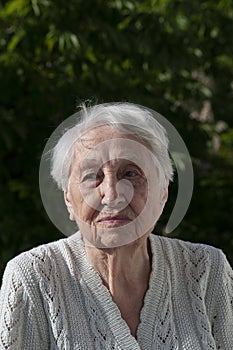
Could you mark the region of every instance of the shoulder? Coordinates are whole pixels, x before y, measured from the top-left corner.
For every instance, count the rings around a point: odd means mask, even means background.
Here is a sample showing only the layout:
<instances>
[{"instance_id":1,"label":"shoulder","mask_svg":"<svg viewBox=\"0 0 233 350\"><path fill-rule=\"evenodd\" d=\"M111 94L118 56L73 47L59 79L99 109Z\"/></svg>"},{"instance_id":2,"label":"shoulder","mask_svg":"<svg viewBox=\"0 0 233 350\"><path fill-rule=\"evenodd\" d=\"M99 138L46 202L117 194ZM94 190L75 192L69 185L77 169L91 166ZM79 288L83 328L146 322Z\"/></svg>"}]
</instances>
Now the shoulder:
<instances>
[{"instance_id":1,"label":"shoulder","mask_svg":"<svg viewBox=\"0 0 233 350\"><path fill-rule=\"evenodd\" d=\"M233 274L232 269L223 252L219 249L208 245L188 242L177 239L158 236L152 236L151 239L152 245L160 245L161 258L164 262L164 270L166 274L171 276L173 287L175 286L178 291L181 285L183 288L187 288L188 293L194 300L198 300L198 304L202 300L206 300L208 310L214 309L217 299L221 305L226 298L232 302L233 292Z\"/></svg>"},{"instance_id":2,"label":"shoulder","mask_svg":"<svg viewBox=\"0 0 233 350\"><path fill-rule=\"evenodd\" d=\"M57 269L64 267L69 259L67 252L72 244L72 241L77 241L81 238L77 232L76 234L68 238L64 238L50 243L44 244L24 252L15 257L8 262L4 273L4 277L14 274L16 276L29 284L33 281L38 280L42 277L48 278L48 277L52 270Z\"/></svg>"},{"instance_id":3,"label":"shoulder","mask_svg":"<svg viewBox=\"0 0 233 350\"><path fill-rule=\"evenodd\" d=\"M72 241L77 242L80 240L80 236L79 232L78 232L73 235L67 238L63 238L52 242L40 245L22 253L13 258L10 262L15 263L21 263L26 261L30 261L38 260L44 262L44 259L52 255L56 255L58 256L62 254L66 249L66 247L73 243L72 242Z\"/></svg>"},{"instance_id":4,"label":"shoulder","mask_svg":"<svg viewBox=\"0 0 233 350\"><path fill-rule=\"evenodd\" d=\"M195 265L199 262L204 261L207 263L217 263L221 262L223 263L226 258L223 252L219 249L212 246L206 244L196 243L185 241L179 239L166 237L162 236L151 235L150 238L153 245L160 243L162 251L167 257L174 258L180 257L180 258L191 262Z\"/></svg>"},{"instance_id":5,"label":"shoulder","mask_svg":"<svg viewBox=\"0 0 233 350\"><path fill-rule=\"evenodd\" d=\"M8 262L4 272L0 294L0 326L5 344L12 344L12 338L17 345L17 348L34 349L36 341L39 345L35 348L48 348L49 344L48 322L52 325L54 334L57 339L63 339L62 333L64 329L67 329L66 322L66 315L64 314L66 298L70 290L70 269L71 253L69 254L74 244L79 244L77 234L70 237L62 239L58 241L42 245L20 254ZM1 338L0 340L0 349L1 347Z\"/></svg>"},{"instance_id":6,"label":"shoulder","mask_svg":"<svg viewBox=\"0 0 233 350\"><path fill-rule=\"evenodd\" d=\"M161 251L166 263L174 273L182 274L190 281L201 283L207 287L207 285L216 285L221 283L223 274L230 276L232 274L232 270L223 252L219 249L209 245L189 242L174 238L151 235L151 245L160 245Z\"/></svg>"}]
</instances>

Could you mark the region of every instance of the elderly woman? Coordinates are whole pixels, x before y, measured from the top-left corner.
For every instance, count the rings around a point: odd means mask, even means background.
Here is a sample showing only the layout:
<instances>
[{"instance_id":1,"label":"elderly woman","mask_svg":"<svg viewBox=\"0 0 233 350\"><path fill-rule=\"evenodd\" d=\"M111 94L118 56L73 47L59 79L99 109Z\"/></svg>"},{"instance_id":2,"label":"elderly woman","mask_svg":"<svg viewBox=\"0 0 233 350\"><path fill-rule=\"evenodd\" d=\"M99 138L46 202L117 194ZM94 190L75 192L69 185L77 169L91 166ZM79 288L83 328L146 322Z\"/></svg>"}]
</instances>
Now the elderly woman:
<instances>
[{"instance_id":1,"label":"elderly woman","mask_svg":"<svg viewBox=\"0 0 233 350\"><path fill-rule=\"evenodd\" d=\"M173 171L168 152L168 142L165 130L151 115L147 109L130 104L119 103L83 108L80 119L76 125L64 133L53 150L51 173L58 186L63 192L70 219L76 221L80 231L67 238L35 248L18 256L8 263L3 280L0 302L0 349L32 350L63 349L77 350L108 349L123 350L176 349L195 350L232 349L233 339L233 273L222 251L205 245L195 244L151 234L162 212L168 196L168 187Z\"/></svg>"}]
</instances>

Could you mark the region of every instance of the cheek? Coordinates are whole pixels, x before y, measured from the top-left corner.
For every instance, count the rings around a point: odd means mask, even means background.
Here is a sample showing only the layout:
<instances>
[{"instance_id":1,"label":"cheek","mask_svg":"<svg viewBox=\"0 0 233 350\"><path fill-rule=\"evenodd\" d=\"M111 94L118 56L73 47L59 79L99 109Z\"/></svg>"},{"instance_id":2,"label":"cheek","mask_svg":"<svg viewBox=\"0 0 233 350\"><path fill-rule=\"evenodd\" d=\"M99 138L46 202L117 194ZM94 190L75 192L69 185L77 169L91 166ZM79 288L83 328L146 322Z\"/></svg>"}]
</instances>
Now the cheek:
<instances>
[{"instance_id":1,"label":"cheek","mask_svg":"<svg viewBox=\"0 0 233 350\"><path fill-rule=\"evenodd\" d=\"M147 210L153 215L156 216L161 210L161 189L158 180L150 179L151 180L149 186L147 181L141 183L135 186L134 187L134 195L130 205L133 210L138 214L145 208Z\"/></svg>"},{"instance_id":2,"label":"cheek","mask_svg":"<svg viewBox=\"0 0 233 350\"><path fill-rule=\"evenodd\" d=\"M147 185L148 184L144 183L139 186L134 186L134 194L131 202L130 205L134 211L138 214L143 210L146 204L148 196L148 192Z\"/></svg>"},{"instance_id":3,"label":"cheek","mask_svg":"<svg viewBox=\"0 0 233 350\"><path fill-rule=\"evenodd\" d=\"M97 209L93 208L92 203L89 203L88 198L83 195L84 194L79 191L77 191L74 196L72 197L76 199L74 201L74 205L75 211L76 221L82 221L86 222L91 221L92 218Z\"/></svg>"}]
</instances>

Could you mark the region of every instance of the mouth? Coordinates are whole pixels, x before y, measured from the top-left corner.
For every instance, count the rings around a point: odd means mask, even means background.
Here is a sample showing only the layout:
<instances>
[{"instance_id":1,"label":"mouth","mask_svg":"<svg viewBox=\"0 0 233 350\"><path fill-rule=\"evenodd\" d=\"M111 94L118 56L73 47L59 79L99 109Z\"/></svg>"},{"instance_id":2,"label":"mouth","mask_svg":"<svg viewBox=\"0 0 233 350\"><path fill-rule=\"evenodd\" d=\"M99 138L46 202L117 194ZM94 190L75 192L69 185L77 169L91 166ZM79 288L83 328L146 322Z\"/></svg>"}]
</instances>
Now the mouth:
<instances>
[{"instance_id":1,"label":"mouth","mask_svg":"<svg viewBox=\"0 0 233 350\"><path fill-rule=\"evenodd\" d=\"M114 226L127 224L127 223L131 221L127 216L117 215L115 216L107 216L102 218L97 221L97 223L108 225L114 225Z\"/></svg>"}]
</instances>

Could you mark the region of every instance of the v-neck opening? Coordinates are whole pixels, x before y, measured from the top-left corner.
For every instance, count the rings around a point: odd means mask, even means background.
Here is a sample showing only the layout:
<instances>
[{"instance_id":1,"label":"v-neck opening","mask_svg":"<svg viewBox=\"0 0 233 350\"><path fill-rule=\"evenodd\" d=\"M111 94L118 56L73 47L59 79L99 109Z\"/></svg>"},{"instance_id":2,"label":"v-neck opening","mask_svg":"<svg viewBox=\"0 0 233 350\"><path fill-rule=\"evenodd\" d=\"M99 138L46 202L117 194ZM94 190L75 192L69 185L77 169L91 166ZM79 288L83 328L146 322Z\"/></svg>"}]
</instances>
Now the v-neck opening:
<instances>
[{"instance_id":1,"label":"v-neck opening","mask_svg":"<svg viewBox=\"0 0 233 350\"><path fill-rule=\"evenodd\" d=\"M165 274L164 257L162 253L162 248L161 243L159 237L150 235L149 237L152 255L152 268L150 277L149 281L149 285L144 299L143 306L140 313L140 322L137 329L137 338L140 345L143 346L143 349L149 349L152 343L154 332L157 312L160 306L160 301L161 301L164 288L165 280ZM151 314L154 314L154 317L151 317Z\"/></svg>"},{"instance_id":2,"label":"v-neck opening","mask_svg":"<svg viewBox=\"0 0 233 350\"><path fill-rule=\"evenodd\" d=\"M149 281L149 285L145 295L142 308L140 312L140 321L136 333L136 337L133 336L128 325L121 315L120 309L113 300L110 292L103 282L99 274L89 262L86 253L83 241L79 232L69 238L72 242L71 246L78 264L78 269L80 272L81 276L75 276L78 280L77 282L82 284L82 286L88 290L93 302L96 303L98 310L102 304L105 308L101 308L101 312L110 329L115 340L119 347L123 349L127 346L131 349L139 350L141 345L143 349L148 349L148 344L152 344L155 317L151 317L151 312L156 315L160 302L165 278L163 257L161 253L161 243L157 236L150 236L149 239L152 255L152 267Z\"/></svg>"}]
</instances>

